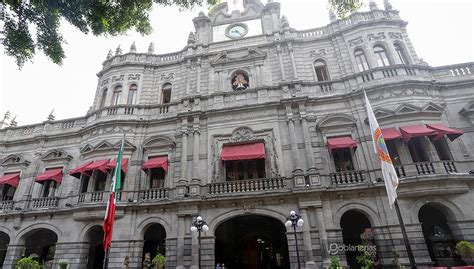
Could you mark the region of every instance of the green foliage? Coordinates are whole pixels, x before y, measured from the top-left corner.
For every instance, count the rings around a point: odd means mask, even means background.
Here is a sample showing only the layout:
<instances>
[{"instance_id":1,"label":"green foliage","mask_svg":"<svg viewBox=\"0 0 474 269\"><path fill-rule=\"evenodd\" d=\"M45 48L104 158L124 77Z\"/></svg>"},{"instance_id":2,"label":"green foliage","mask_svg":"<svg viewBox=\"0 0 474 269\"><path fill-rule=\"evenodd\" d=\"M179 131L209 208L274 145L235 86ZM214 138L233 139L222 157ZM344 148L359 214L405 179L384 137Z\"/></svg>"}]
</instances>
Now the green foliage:
<instances>
[{"instance_id":1,"label":"green foliage","mask_svg":"<svg viewBox=\"0 0 474 269\"><path fill-rule=\"evenodd\" d=\"M401 265L399 261L400 254L396 251L395 250L391 252L392 256L392 265L397 269L405 269L405 266Z\"/></svg>"},{"instance_id":2,"label":"green foliage","mask_svg":"<svg viewBox=\"0 0 474 269\"><path fill-rule=\"evenodd\" d=\"M7 55L14 57L19 68L23 66L26 61L31 61L38 50L43 51L48 58L53 62L60 65L65 57L62 45L66 42L59 31L61 19L65 20L85 34L91 33L97 36L102 35L121 35L132 29L143 35L151 33L152 29L149 18L154 2L160 5L166 6L175 5L181 8L188 9L198 5L202 5L204 1L211 5L216 4L220 0L137 0L133 1L121 0L112 1L102 0L89 1L41 0L24 1L20 0L4 0L4 37L3 44Z\"/></svg>"},{"instance_id":3,"label":"green foliage","mask_svg":"<svg viewBox=\"0 0 474 269\"><path fill-rule=\"evenodd\" d=\"M160 253L158 252L156 256L153 258L152 263L152 264L157 265L164 265L166 260L165 256L164 256Z\"/></svg>"},{"instance_id":4,"label":"green foliage","mask_svg":"<svg viewBox=\"0 0 474 269\"><path fill-rule=\"evenodd\" d=\"M338 17L342 18L346 18L349 14L358 10L363 4L363 0L329 0L329 6L331 10L335 12Z\"/></svg>"},{"instance_id":5,"label":"green foliage","mask_svg":"<svg viewBox=\"0 0 474 269\"><path fill-rule=\"evenodd\" d=\"M331 256L330 259L330 269L341 269L343 268L340 262L340 261L339 257L335 256Z\"/></svg>"},{"instance_id":6,"label":"green foliage","mask_svg":"<svg viewBox=\"0 0 474 269\"><path fill-rule=\"evenodd\" d=\"M24 257L20 259L15 263L15 269L40 269L40 267L39 263L32 258L30 257Z\"/></svg>"},{"instance_id":7,"label":"green foliage","mask_svg":"<svg viewBox=\"0 0 474 269\"><path fill-rule=\"evenodd\" d=\"M474 244L467 241L461 241L456 244L456 253L462 257L465 262L470 261L470 262L474 261Z\"/></svg>"},{"instance_id":8,"label":"green foliage","mask_svg":"<svg viewBox=\"0 0 474 269\"><path fill-rule=\"evenodd\" d=\"M361 266L362 269L373 269L374 267L374 262L371 255L365 248L365 246L359 245L358 247L360 254L360 255L356 257L357 261Z\"/></svg>"},{"instance_id":9,"label":"green foliage","mask_svg":"<svg viewBox=\"0 0 474 269\"><path fill-rule=\"evenodd\" d=\"M67 269L68 265L68 262L64 261L60 261L62 262L59 262L59 265L60 269Z\"/></svg>"}]
</instances>

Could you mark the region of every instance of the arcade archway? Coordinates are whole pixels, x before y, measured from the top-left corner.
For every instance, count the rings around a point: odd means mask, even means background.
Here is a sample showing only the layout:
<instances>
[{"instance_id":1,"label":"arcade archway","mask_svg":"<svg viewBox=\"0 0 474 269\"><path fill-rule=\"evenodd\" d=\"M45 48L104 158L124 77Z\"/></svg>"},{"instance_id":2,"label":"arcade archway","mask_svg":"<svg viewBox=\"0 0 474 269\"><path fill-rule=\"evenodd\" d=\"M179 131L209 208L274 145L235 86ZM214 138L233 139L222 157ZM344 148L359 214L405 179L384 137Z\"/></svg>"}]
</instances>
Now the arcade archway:
<instances>
[{"instance_id":1,"label":"arcade archway","mask_svg":"<svg viewBox=\"0 0 474 269\"><path fill-rule=\"evenodd\" d=\"M87 265L87 269L103 268L103 264L105 253L103 247L103 242L104 234L102 226L96 225L89 229L86 235L86 239L89 243L89 247Z\"/></svg>"},{"instance_id":2,"label":"arcade archway","mask_svg":"<svg viewBox=\"0 0 474 269\"><path fill-rule=\"evenodd\" d=\"M455 241L448 223L446 215L439 209L435 205L427 204L420 208L418 216L419 220L422 225L422 229L431 259L435 264L437 266L445 266L462 265L462 262L455 253Z\"/></svg>"},{"instance_id":3,"label":"arcade archway","mask_svg":"<svg viewBox=\"0 0 474 269\"><path fill-rule=\"evenodd\" d=\"M10 241L10 237L6 233L2 232L0 232L0 268L2 268L5 258L7 250L8 245Z\"/></svg>"},{"instance_id":4,"label":"arcade archway","mask_svg":"<svg viewBox=\"0 0 474 269\"><path fill-rule=\"evenodd\" d=\"M29 232L22 237L24 241L25 245L25 257L32 257L37 260L42 264L46 264L52 262L54 259L55 252L55 248L58 238L56 233L48 229L40 228L41 229L36 229Z\"/></svg>"},{"instance_id":5,"label":"arcade archway","mask_svg":"<svg viewBox=\"0 0 474 269\"><path fill-rule=\"evenodd\" d=\"M226 268L233 269L243 268L250 269L277 269L290 268L286 229L283 223L273 218L259 215L249 215L232 218L220 224L215 231L215 263L224 263Z\"/></svg>"},{"instance_id":6,"label":"arcade archway","mask_svg":"<svg viewBox=\"0 0 474 269\"><path fill-rule=\"evenodd\" d=\"M144 244L143 248L142 261L143 261L146 253L150 253L151 260L156 256L158 252L165 256L166 256L166 232L163 226L155 223L146 229L144 236Z\"/></svg>"},{"instance_id":7,"label":"arcade archway","mask_svg":"<svg viewBox=\"0 0 474 269\"><path fill-rule=\"evenodd\" d=\"M365 215L355 210L349 210L342 215L340 223L342 230L343 238L343 242L345 246L345 252L347 263L350 268L361 268L357 261L357 256L361 254L356 248L361 245L366 247L365 249L371 253L374 261L377 261L376 251L374 238L370 221Z\"/></svg>"}]
</instances>

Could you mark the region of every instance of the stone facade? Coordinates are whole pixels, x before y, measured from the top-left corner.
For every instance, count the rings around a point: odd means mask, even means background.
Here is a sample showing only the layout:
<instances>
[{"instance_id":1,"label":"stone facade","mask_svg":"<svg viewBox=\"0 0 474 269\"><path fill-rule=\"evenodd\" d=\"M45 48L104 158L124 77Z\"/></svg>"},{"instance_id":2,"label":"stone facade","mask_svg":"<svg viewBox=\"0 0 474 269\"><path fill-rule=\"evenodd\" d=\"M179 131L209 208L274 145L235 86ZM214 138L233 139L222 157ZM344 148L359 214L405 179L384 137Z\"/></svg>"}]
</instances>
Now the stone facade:
<instances>
[{"instance_id":1,"label":"stone facade","mask_svg":"<svg viewBox=\"0 0 474 269\"><path fill-rule=\"evenodd\" d=\"M441 138L450 158L442 157L431 139L421 137L419 142L426 156L426 162L416 162L406 142L400 139L393 141L400 161L397 170L401 178L399 189L400 205L412 247L418 264L429 265L441 262L433 260L425 238L419 212L426 204L445 214L454 241L465 240L474 241L474 176L468 172L474 170L474 62L433 68L418 58L406 32L406 23L389 4L382 10L371 4L371 11L353 14L345 20L338 20L332 15L328 26L303 31L295 30L280 13L280 5L271 1L265 5L256 0L246 0L243 11L227 12L227 3L216 6L207 16L202 13L193 20L196 30L181 51L164 55L154 55L152 43L147 53L138 53L133 45L128 53L109 53L98 76L98 85L93 105L84 117L0 129L0 175L20 171L20 181L11 200L0 201L0 233L5 233L8 239L3 268L9 268L20 257L39 231L49 231L57 236L53 264L56 269L60 261L67 261L71 268L86 268L93 239L90 230L102 224L107 197L106 190L97 191L97 180L93 175L87 183L70 175L69 171L86 162L115 158L123 133L126 137L124 157L130 160L117 208L109 268L122 268L125 256L130 256L130 268L141 268L146 231L154 224L160 224L166 234L166 268L198 268L198 238L189 229L194 218L201 214L211 229L202 236L202 268L215 268L217 228L227 221L247 216L264 216L283 226L290 210L298 211L306 223L296 231L302 267L317 268L329 265L332 244L345 242L341 221L346 212L359 211L370 223L380 265L391 265L391 250L399 251L401 262L407 264L408 260L395 212L389 207L378 161L374 154L363 96L365 88L381 127L400 127L417 124L441 124L464 131L463 135L453 140ZM265 143L264 178L241 180L226 180L226 167L220 156L224 146L254 142ZM357 142L357 149L348 150L352 167L340 169L328 147L328 138L348 135ZM162 188L149 188L149 174L142 170L141 165L153 156L167 156L169 164ZM45 198L45 183L35 182L35 177L50 167L63 167L64 175L60 184ZM288 258L287 267L296 268L296 244L291 227L286 230ZM337 252L343 264L347 264L345 252ZM233 84L239 73L246 83ZM108 172L105 187L112 178Z\"/></svg>"}]
</instances>

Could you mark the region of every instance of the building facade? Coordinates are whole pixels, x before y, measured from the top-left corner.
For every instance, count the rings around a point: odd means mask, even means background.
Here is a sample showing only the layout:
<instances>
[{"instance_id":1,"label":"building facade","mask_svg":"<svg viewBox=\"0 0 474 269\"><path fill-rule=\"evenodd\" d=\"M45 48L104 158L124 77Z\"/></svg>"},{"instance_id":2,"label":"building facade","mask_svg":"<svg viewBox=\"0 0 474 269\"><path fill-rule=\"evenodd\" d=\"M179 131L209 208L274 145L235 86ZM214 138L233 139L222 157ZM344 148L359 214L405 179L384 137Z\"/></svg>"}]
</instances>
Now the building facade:
<instances>
[{"instance_id":1,"label":"building facade","mask_svg":"<svg viewBox=\"0 0 474 269\"><path fill-rule=\"evenodd\" d=\"M219 4L206 15L202 12L194 19L195 31L189 34L188 43L181 51L163 55L154 54L152 43L146 53L137 52L134 44L126 54L119 49L109 53L100 72L94 103L85 116L25 126L4 126L0 131L0 190L0 265L10 269L19 257L33 255L57 269L60 261L68 261L70 268L101 268L104 254L102 248L102 225L114 161L121 139L126 134L123 168L124 181L119 192L109 268L122 268L125 257L129 256L130 268L141 268L146 252L153 257L159 251L167 257L166 268L198 268L198 236L189 230L193 220L200 214L211 229L201 235L202 268L214 268L217 263L225 263L228 268L297 268L297 248L303 268L319 268L329 265L331 256L338 256L345 265L356 267L354 246L366 245L380 265L390 266L393 250L399 253L401 262L407 264L408 260L395 212L389 207L378 161L374 154L363 96L365 90L381 126L400 180L399 193L401 211L418 265L452 265L463 263L454 253L454 244L461 240L474 241L474 150L474 63L432 67L418 58L406 31L406 24L387 0L381 9L371 2L370 11L355 13L340 21L331 13L328 26L301 31L291 28L287 19L280 15L280 4L272 1L245 0L244 9L228 12L227 3ZM291 209L302 215L305 224L295 232L284 225Z\"/></svg>"}]
</instances>

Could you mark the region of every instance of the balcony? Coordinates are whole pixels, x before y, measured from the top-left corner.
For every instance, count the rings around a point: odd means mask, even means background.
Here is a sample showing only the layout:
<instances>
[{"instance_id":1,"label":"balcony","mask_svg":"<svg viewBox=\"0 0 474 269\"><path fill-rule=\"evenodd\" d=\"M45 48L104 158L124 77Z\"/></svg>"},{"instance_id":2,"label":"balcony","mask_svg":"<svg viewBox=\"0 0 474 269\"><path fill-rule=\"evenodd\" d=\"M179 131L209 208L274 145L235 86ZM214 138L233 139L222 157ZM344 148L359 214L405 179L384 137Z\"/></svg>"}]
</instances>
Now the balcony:
<instances>
[{"instance_id":1,"label":"balcony","mask_svg":"<svg viewBox=\"0 0 474 269\"><path fill-rule=\"evenodd\" d=\"M42 198L35 198L31 200L31 208L35 209L54 208L58 207L58 205L59 197L44 197Z\"/></svg>"},{"instance_id":2,"label":"balcony","mask_svg":"<svg viewBox=\"0 0 474 269\"><path fill-rule=\"evenodd\" d=\"M207 190L209 195L235 194L243 193L266 192L272 192L276 190L284 190L286 186L285 178L263 178L261 179L243 180L222 182L220 183L212 183L207 185Z\"/></svg>"},{"instance_id":3,"label":"balcony","mask_svg":"<svg viewBox=\"0 0 474 269\"><path fill-rule=\"evenodd\" d=\"M1 201L0 204L0 211L9 211L13 209L14 202L10 200L6 201Z\"/></svg>"},{"instance_id":4,"label":"balcony","mask_svg":"<svg viewBox=\"0 0 474 269\"><path fill-rule=\"evenodd\" d=\"M358 184L362 184L366 182L366 172L364 171L341 171L343 172L331 173L330 176L331 182L333 186L345 186Z\"/></svg>"},{"instance_id":5,"label":"balcony","mask_svg":"<svg viewBox=\"0 0 474 269\"><path fill-rule=\"evenodd\" d=\"M170 198L169 197L169 190L166 188L156 188L152 189L146 190L142 190L139 192L139 196L141 201L156 201L166 199Z\"/></svg>"},{"instance_id":6,"label":"balcony","mask_svg":"<svg viewBox=\"0 0 474 269\"><path fill-rule=\"evenodd\" d=\"M79 194L77 203L78 205L83 204L85 204L106 203L108 200L110 192L108 191L96 191L92 192L87 192ZM122 195L122 191L118 191L116 195L116 201L121 201Z\"/></svg>"},{"instance_id":7,"label":"balcony","mask_svg":"<svg viewBox=\"0 0 474 269\"><path fill-rule=\"evenodd\" d=\"M446 161L428 162L421 162L396 166L395 165L395 169L399 178L411 177L414 176L450 174L466 174L470 171L465 162L450 161L444 160ZM461 166L464 169L460 169Z\"/></svg>"}]
</instances>

